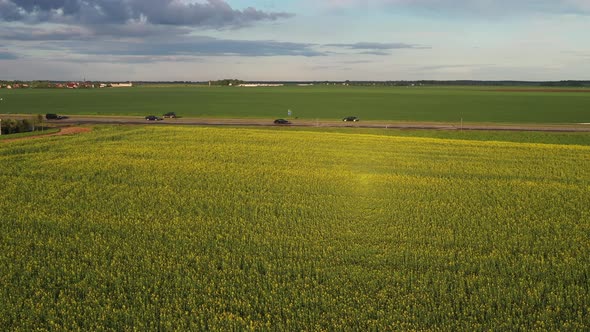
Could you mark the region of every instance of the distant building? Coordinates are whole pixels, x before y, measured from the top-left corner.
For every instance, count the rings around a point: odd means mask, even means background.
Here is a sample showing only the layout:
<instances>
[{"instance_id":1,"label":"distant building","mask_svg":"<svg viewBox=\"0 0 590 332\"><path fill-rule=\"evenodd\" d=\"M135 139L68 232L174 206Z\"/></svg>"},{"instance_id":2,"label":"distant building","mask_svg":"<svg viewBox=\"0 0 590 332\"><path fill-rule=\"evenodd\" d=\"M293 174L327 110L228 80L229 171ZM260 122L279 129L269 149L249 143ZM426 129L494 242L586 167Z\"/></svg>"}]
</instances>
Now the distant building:
<instances>
[{"instance_id":1,"label":"distant building","mask_svg":"<svg viewBox=\"0 0 590 332\"><path fill-rule=\"evenodd\" d=\"M133 83L129 82L127 83L111 83L111 87L117 88L118 87L132 87L133 85Z\"/></svg>"},{"instance_id":2,"label":"distant building","mask_svg":"<svg viewBox=\"0 0 590 332\"><path fill-rule=\"evenodd\" d=\"M275 84L259 83L253 84L255 83L251 83L247 84L240 84L239 87L277 87L284 86L284 84Z\"/></svg>"}]
</instances>

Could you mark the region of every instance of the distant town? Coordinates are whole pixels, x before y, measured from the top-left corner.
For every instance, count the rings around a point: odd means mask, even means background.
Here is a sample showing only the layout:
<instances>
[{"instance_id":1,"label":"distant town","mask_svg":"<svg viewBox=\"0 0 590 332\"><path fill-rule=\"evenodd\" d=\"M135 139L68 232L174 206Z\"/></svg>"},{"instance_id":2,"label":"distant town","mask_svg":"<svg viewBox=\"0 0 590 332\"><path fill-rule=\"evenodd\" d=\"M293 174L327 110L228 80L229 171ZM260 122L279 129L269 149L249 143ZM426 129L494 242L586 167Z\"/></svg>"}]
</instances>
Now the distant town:
<instances>
[{"instance_id":1,"label":"distant town","mask_svg":"<svg viewBox=\"0 0 590 332\"><path fill-rule=\"evenodd\" d=\"M4 80L0 80L0 89L46 88L57 89L82 89L105 88L130 88L135 86L150 85L180 85L213 86L254 87L308 86L323 85L358 86L405 86L409 87L424 86L501 86L544 87L586 87L590 88L590 81L569 80L557 81L490 81L468 80L453 80L449 81L427 80L407 81L403 80L397 81L355 81L351 80L339 81L245 81L237 79L222 79L224 80L206 81L132 81L122 82L78 81L22 81L18 80L12 81Z\"/></svg>"},{"instance_id":2,"label":"distant town","mask_svg":"<svg viewBox=\"0 0 590 332\"><path fill-rule=\"evenodd\" d=\"M110 83L92 82L83 81L81 82L60 82L38 81L27 82L19 81L0 81L0 89L45 88L83 89L94 88L113 88L134 87L132 82L120 83L116 83L108 82Z\"/></svg>"}]
</instances>

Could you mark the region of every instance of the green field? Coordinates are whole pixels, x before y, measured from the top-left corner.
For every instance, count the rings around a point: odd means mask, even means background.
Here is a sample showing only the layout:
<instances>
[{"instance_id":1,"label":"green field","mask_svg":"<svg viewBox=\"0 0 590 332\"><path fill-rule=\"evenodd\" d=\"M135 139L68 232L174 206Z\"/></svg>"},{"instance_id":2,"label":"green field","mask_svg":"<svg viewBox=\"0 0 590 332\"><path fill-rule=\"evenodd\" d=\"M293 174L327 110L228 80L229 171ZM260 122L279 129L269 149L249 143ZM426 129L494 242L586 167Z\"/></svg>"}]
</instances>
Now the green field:
<instances>
[{"instance_id":1,"label":"green field","mask_svg":"<svg viewBox=\"0 0 590 332\"><path fill-rule=\"evenodd\" d=\"M162 87L158 88L140 87L128 89L103 89L81 90L53 89L1 90L0 95L4 99L0 104L0 113L21 113L34 114L55 113L69 115L77 114L98 115L127 115L144 116L150 114L160 115L172 110L181 116L190 117L273 118L287 117L287 110L293 110L293 116L302 119L340 119L345 116L354 115L366 120L379 120L433 122L450 122L457 123L462 120L472 123L590 123L590 92L523 92L495 91L489 88L385 87L317 87L246 88L228 87Z\"/></svg>"},{"instance_id":2,"label":"green field","mask_svg":"<svg viewBox=\"0 0 590 332\"><path fill-rule=\"evenodd\" d=\"M379 131L351 133L336 131L140 126L96 127L92 133L0 144L0 326L7 330L258 330L301 331L432 330L455 331L496 330L582 331L590 328L590 146L512 142L383 135ZM57 92L97 95L102 92Z\"/></svg>"}]
</instances>

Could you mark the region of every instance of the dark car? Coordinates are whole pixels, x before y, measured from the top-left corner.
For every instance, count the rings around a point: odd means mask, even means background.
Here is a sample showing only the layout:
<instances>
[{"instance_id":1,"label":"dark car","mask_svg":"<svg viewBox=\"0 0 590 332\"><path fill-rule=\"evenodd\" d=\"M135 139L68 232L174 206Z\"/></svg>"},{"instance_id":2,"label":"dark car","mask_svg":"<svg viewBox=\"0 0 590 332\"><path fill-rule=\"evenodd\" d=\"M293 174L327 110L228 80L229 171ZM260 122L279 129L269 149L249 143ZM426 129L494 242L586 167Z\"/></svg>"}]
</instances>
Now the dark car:
<instances>
[{"instance_id":1,"label":"dark car","mask_svg":"<svg viewBox=\"0 0 590 332\"><path fill-rule=\"evenodd\" d=\"M169 112L165 114L162 116L165 118L175 118L177 117L175 113L176 112Z\"/></svg>"},{"instance_id":2,"label":"dark car","mask_svg":"<svg viewBox=\"0 0 590 332\"><path fill-rule=\"evenodd\" d=\"M68 119L66 118L68 117L55 114L49 113L45 116L47 120L55 120Z\"/></svg>"},{"instance_id":3,"label":"dark car","mask_svg":"<svg viewBox=\"0 0 590 332\"><path fill-rule=\"evenodd\" d=\"M276 119L275 121L274 119L274 124L291 124L291 122L287 120L283 119Z\"/></svg>"},{"instance_id":4,"label":"dark car","mask_svg":"<svg viewBox=\"0 0 590 332\"><path fill-rule=\"evenodd\" d=\"M350 117L346 117L342 119L342 121L349 122L358 122L360 119L358 117L354 116L348 116Z\"/></svg>"},{"instance_id":5,"label":"dark car","mask_svg":"<svg viewBox=\"0 0 590 332\"><path fill-rule=\"evenodd\" d=\"M159 117L152 115L148 115L150 116L146 116L145 119L149 121L157 121L164 120L160 117Z\"/></svg>"}]
</instances>

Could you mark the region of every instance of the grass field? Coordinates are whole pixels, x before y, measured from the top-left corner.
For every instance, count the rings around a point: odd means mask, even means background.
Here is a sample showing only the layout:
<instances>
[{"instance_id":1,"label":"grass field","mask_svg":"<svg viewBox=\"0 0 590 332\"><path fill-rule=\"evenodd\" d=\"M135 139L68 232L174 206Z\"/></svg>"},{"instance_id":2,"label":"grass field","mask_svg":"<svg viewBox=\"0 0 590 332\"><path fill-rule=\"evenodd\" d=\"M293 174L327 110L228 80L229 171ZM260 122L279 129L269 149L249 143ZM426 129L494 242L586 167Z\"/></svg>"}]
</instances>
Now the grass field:
<instances>
[{"instance_id":1,"label":"grass field","mask_svg":"<svg viewBox=\"0 0 590 332\"><path fill-rule=\"evenodd\" d=\"M0 91L0 96L4 99L0 104L0 113L17 113L40 114L46 113L100 115L129 115L144 116L150 114L160 115L172 110L183 117L286 118L289 108L295 117L303 119L338 119L351 115L359 116L364 120L378 120L444 122L458 123L461 119L471 123L581 123L590 122L590 93L579 92L505 91L496 91L492 89L417 87L319 87L288 87L268 88L206 87L150 88L73 90L63 89L50 90L36 89Z\"/></svg>"},{"instance_id":2,"label":"grass field","mask_svg":"<svg viewBox=\"0 0 590 332\"><path fill-rule=\"evenodd\" d=\"M292 330L506 330L541 330L580 331L590 329L590 146L390 136L380 134L232 128L152 127L99 127L84 135L0 144L0 304L0 325L7 330Z\"/></svg>"}]
</instances>

